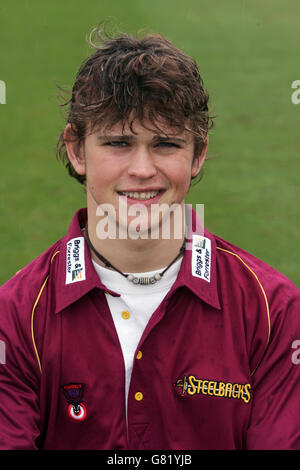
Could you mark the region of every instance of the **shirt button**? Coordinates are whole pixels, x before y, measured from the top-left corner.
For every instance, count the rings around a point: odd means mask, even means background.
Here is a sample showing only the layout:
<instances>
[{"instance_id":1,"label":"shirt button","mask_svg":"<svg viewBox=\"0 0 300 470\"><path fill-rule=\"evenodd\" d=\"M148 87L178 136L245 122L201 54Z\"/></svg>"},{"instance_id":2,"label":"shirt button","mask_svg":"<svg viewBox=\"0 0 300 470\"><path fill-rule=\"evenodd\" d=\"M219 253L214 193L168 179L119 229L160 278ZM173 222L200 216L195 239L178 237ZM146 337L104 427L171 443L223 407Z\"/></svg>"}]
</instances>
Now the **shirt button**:
<instances>
[{"instance_id":1,"label":"shirt button","mask_svg":"<svg viewBox=\"0 0 300 470\"><path fill-rule=\"evenodd\" d=\"M141 401L143 398L143 394L142 392L139 392L135 393L135 398L137 401Z\"/></svg>"},{"instance_id":2,"label":"shirt button","mask_svg":"<svg viewBox=\"0 0 300 470\"><path fill-rule=\"evenodd\" d=\"M138 360L142 358L142 354L143 355L141 350L139 350L136 356L136 360L137 358Z\"/></svg>"},{"instance_id":3,"label":"shirt button","mask_svg":"<svg viewBox=\"0 0 300 470\"><path fill-rule=\"evenodd\" d=\"M121 315L124 320L125 318L125 320L130 318L130 313L127 311L123 311Z\"/></svg>"}]
</instances>

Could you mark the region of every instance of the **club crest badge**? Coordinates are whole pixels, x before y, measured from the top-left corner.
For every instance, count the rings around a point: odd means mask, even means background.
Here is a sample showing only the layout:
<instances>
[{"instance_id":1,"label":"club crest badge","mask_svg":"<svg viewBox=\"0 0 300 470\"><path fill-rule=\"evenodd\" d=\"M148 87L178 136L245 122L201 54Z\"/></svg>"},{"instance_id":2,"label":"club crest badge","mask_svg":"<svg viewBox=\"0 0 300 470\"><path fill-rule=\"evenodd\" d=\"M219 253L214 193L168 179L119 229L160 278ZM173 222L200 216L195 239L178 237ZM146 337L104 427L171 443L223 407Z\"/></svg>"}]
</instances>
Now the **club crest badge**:
<instances>
[{"instance_id":1,"label":"club crest badge","mask_svg":"<svg viewBox=\"0 0 300 470\"><path fill-rule=\"evenodd\" d=\"M86 417L87 412L84 404L83 403L84 388L83 384L79 383L68 383L70 384L63 385L62 388L63 393L68 403L68 407L67 409L68 415L72 420L79 421L83 421Z\"/></svg>"}]
</instances>

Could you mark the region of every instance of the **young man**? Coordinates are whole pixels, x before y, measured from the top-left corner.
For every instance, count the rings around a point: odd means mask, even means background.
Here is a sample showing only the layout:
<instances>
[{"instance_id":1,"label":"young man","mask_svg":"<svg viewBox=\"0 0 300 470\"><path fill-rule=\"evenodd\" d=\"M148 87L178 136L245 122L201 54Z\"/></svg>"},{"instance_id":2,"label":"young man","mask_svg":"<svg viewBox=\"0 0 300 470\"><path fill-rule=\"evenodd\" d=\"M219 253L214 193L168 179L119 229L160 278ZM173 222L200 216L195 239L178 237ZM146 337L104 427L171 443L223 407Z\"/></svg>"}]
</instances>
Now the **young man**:
<instances>
[{"instance_id":1,"label":"young man","mask_svg":"<svg viewBox=\"0 0 300 470\"><path fill-rule=\"evenodd\" d=\"M59 155L65 162L70 174L86 187L87 207L76 212L66 236L18 273L0 289L0 340L5 352L0 369L0 449L300 449L300 370L298 355L300 332L300 294L298 289L282 275L250 254L203 229L197 213L186 210L184 201L191 182L200 172L206 155L211 120L208 110L208 99L196 63L163 38L153 35L138 39L124 34L103 41L79 69L69 103L67 123L59 141ZM169 223L169 232L163 232Z\"/></svg>"}]
</instances>

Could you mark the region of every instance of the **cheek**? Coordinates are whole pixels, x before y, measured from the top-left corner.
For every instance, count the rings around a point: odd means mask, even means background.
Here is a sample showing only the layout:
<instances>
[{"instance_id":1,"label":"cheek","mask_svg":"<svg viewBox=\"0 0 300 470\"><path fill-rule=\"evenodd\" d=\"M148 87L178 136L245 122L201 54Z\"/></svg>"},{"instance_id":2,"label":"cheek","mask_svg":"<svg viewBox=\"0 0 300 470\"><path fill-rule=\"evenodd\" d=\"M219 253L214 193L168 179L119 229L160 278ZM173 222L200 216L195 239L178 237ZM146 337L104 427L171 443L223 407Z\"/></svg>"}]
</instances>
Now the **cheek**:
<instances>
[{"instance_id":1,"label":"cheek","mask_svg":"<svg viewBox=\"0 0 300 470\"><path fill-rule=\"evenodd\" d=\"M192 166L184 164L186 165L178 165L174 168L168 173L168 176L173 185L182 193L186 193L189 188L190 184L191 176L191 167Z\"/></svg>"},{"instance_id":2,"label":"cheek","mask_svg":"<svg viewBox=\"0 0 300 470\"><path fill-rule=\"evenodd\" d=\"M87 165L86 177L87 179L87 185L90 189L99 193L105 192L108 188L111 189L114 185L118 179L120 171L117 165L110 163L112 162L100 161L100 158L97 162L89 161Z\"/></svg>"}]
</instances>

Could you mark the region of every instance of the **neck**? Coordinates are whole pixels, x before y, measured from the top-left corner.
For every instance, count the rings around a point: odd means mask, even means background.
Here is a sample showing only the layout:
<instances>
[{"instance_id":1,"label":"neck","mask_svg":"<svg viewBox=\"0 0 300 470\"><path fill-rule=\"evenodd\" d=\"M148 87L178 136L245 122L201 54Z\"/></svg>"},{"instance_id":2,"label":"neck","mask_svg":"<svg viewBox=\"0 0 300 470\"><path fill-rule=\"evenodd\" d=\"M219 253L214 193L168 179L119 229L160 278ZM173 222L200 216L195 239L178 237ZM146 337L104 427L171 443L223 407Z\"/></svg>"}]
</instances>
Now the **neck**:
<instances>
[{"instance_id":1,"label":"neck","mask_svg":"<svg viewBox=\"0 0 300 470\"><path fill-rule=\"evenodd\" d=\"M138 273L159 270L169 265L179 252L184 240L184 225L182 228L182 235L179 239L176 232L176 237L171 233L168 239L163 238L155 239L150 238L145 239L139 238L135 240L128 237L126 239L114 238L98 239L96 230L98 221L93 218L88 218L88 231L90 240L95 249L113 265L120 271L129 273L140 272ZM104 265L91 249L92 259L104 267Z\"/></svg>"}]
</instances>

